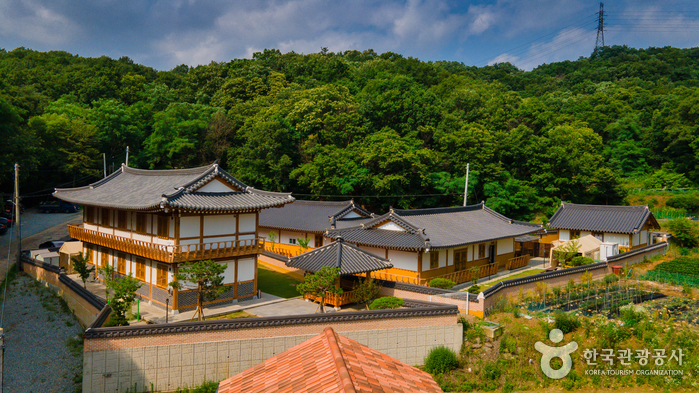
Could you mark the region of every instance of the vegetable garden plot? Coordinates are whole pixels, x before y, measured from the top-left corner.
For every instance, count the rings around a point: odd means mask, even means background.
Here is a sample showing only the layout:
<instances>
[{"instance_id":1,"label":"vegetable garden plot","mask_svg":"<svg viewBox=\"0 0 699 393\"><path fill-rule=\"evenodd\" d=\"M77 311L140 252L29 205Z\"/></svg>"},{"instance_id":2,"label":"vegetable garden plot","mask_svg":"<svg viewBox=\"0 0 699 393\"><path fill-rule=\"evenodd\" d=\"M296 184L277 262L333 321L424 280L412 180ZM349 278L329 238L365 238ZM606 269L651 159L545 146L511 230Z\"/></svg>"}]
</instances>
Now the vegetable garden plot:
<instances>
[{"instance_id":1,"label":"vegetable garden plot","mask_svg":"<svg viewBox=\"0 0 699 393\"><path fill-rule=\"evenodd\" d=\"M578 311L584 314L605 313L612 315L618 314L620 307L630 303L637 304L666 296L658 292L646 289L640 283L603 285L604 283L591 284L577 287L555 288L544 296L540 293L538 298L525 299L521 304L523 308L533 312L552 312L558 310L567 312Z\"/></svg>"},{"instance_id":2,"label":"vegetable garden plot","mask_svg":"<svg viewBox=\"0 0 699 393\"><path fill-rule=\"evenodd\" d=\"M699 259L686 257L679 257L671 261L660 263L652 270L640 277L641 279L676 285L689 285L699 288Z\"/></svg>"},{"instance_id":3,"label":"vegetable garden plot","mask_svg":"<svg viewBox=\"0 0 699 393\"><path fill-rule=\"evenodd\" d=\"M699 300L695 300L691 299L674 297L669 297L663 299L655 300L644 304L644 307L653 315L657 318L672 319L676 321L684 321L694 325L699 326Z\"/></svg>"}]
</instances>

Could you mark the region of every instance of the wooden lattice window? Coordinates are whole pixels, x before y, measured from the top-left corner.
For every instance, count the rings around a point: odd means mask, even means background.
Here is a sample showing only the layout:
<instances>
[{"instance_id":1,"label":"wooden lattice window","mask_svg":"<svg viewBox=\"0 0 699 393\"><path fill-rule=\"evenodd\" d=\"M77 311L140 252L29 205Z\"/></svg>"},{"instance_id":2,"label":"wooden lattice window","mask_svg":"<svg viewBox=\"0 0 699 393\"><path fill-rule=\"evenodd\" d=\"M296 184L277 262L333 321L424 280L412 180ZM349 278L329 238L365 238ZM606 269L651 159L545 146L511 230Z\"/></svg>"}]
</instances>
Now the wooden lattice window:
<instances>
[{"instance_id":1,"label":"wooden lattice window","mask_svg":"<svg viewBox=\"0 0 699 393\"><path fill-rule=\"evenodd\" d=\"M577 239L581 237L581 234L579 230L571 230L570 233L570 238L573 239Z\"/></svg>"},{"instance_id":2,"label":"wooden lattice window","mask_svg":"<svg viewBox=\"0 0 699 393\"><path fill-rule=\"evenodd\" d=\"M486 244L479 244L478 247L478 259L481 259L486 257Z\"/></svg>"},{"instance_id":3,"label":"wooden lattice window","mask_svg":"<svg viewBox=\"0 0 699 393\"><path fill-rule=\"evenodd\" d=\"M93 224L97 224L96 217L96 208L91 206L87 206L84 211L85 213L85 222Z\"/></svg>"},{"instance_id":4,"label":"wooden lattice window","mask_svg":"<svg viewBox=\"0 0 699 393\"><path fill-rule=\"evenodd\" d=\"M169 238L169 217L167 216L157 216L157 236L163 238Z\"/></svg>"},{"instance_id":5,"label":"wooden lattice window","mask_svg":"<svg viewBox=\"0 0 699 393\"><path fill-rule=\"evenodd\" d=\"M439 252L437 251L434 251L430 252L430 269L434 269L438 268L439 264Z\"/></svg>"},{"instance_id":6,"label":"wooden lattice window","mask_svg":"<svg viewBox=\"0 0 699 393\"><path fill-rule=\"evenodd\" d=\"M136 216L136 231L140 233L147 233L147 215L144 213L137 213Z\"/></svg>"},{"instance_id":7,"label":"wooden lattice window","mask_svg":"<svg viewBox=\"0 0 699 393\"><path fill-rule=\"evenodd\" d=\"M101 267L107 267L109 264L109 258L110 256L108 252L103 250L102 249L101 256Z\"/></svg>"},{"instance_id":8,"label":"wooden lattice window","mask_svg":"<svg viewBox=\"0 0 699 393\"><path fill-rule=\"evenodd\" d=\"M145 271L146 263L144 259L142 258L136 258L135 261L135 278L145 281Z\"/></svg>"},{"instance_id":9,"label":"wooden lattice window","mask_svg":"<svg viewBox=\"0 0 699 393\"><path fill-rule=\"evenodd\" d=\"M109 227L110 225L110 220L111 210L109 209L101 209L100 225L105 227Z\"/></svg>"},{"instance_id":10,"label":"wooden lattice window","mask_svg":"<svg viewBox=\"0 0 699 393\"><path fill-rule=\"evenodd\" d=\"M128 212L122 210L118 210L117 213L117 223L116 228L126 230L127 228L127 222Z\"/></svg>"},{"instance_id":11,"label":"wooden lattice window","mask_svg":"<svg viewBox=\"0 0 699 393\"><path fill-rule=\"evenodd\" d=\"M116 269L117 273L124 275L126 274L126 255L123 253L118 253L117 256L117 264Z\"/></svg>"},{"instance_id":12,"label":"wooden lattice window","mask_svg":"<svg viewBox=\"0 0 699 393\"><path fill-rule=\"evenodd\" d=\"M464 249L460 250L454 251L454 259L455 271L458 271L463 270L466 268L467 258L467 249Z\"/></svg>"},{"instance_id":13,"label":"wooden lattice window","mask_svg":"<svg viewBox=\"0 0 699 393\"><path fill-rule=\"evenodd\" d=\"M157 264L157 269L156 284L157 286L162 288L166 288L168 283L167 280L168 266L163 264Z\"/></svg>"},{"instance_id":14,"label":"wooden lattice window","mask_svg":"<svg viewBox=\"0 0 699 393\"><path fill-rule=\"evenodd\" d=\"M94 250L94 246L91 244L86 244L85 247L85 257L89 263L93 264L94 262L93 263L94 255L93 257Z\"/></svg>"}]
</instances>

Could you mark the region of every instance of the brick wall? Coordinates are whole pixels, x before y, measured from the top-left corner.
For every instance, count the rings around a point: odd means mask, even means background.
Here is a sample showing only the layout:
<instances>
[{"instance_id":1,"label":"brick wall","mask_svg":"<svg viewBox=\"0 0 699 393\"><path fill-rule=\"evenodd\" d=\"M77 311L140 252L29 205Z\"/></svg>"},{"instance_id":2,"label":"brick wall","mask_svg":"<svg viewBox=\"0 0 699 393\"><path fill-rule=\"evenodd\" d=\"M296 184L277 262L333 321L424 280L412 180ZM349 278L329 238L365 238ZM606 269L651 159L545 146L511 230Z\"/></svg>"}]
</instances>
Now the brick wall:
<instances>
[{"instance_id":1,"label":"brick wall","mask_svg":"<svg viewBox=\"0 0 699 393\"><path fill-rule=\"evenodd\" d=\"M397 359L412 365L422 364L429 350L436 346L445 345L459 352L462 342L462 325L456 323L457 314L415 317L372 319L327 323L315 323L210 331L187 332L164 334L152 334L132 337L86 338L83 367L83 392L103 392L124 391L128 388L149 389L152 382L156 391L174 390L179 387L191 387L207 380L221 381L284 351L320 333L327 325L331 326L339 333Z\"/></svg>"}]
</instances>

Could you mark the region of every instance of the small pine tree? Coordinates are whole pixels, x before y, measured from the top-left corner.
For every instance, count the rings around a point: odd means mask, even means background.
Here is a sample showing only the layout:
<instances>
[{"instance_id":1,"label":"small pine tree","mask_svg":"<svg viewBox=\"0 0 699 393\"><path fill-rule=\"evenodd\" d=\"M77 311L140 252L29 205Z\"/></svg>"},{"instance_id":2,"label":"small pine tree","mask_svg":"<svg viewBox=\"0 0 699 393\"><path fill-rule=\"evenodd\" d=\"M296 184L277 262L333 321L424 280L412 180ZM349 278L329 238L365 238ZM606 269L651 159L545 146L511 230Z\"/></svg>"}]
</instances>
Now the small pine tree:
<instances>
[{"instance_id":1,"label":"small pine tree","mask_svg":"<svg viewBox=\"0 0 699 393\"><path fill-rule=\"evenodd\" d=\"M344 290L336 287L336 282L340 275L341 269L337 267L331 268L325 266L313 274L306 275L303 283L297 285L296 287L299 292L304 295L311 295L322 298L319 305L321 313L325 313L325 302L326 294L342 294Z\"/></svg>"},{"instance_id":2,"label":"small pine tree","mask_svg":"<svg viewBox=\"0 0 699 393\"><path fill-rule=\"evenodd\" d=\"M272 231L268 233L268 237L271 243L271 250L274 251L275 243L277 239L277 233L273 231Z\"/></svg>"},{"instance_id":3,"label":"small pine tree","mask_svg":"<svg viewBox=\"0 0 699 393\"><path fill-rule=\"evenodd\" d=\"M97 270L104 276L105 290L105 299L109 302L109 290L113 281L115 270L112 265L107 264Z\"/></svg>"},{"instance_id":4,"label":"small pine tree","mask_svg":"<svg viewBox=\"0 0 699 393\"><path fill-rule=\"evenodd\" d=\"M301 246L304 251L305 252L309 247L310 238L297 238L297 243Z\"/></svg>"},{"instance_id":5,"label":"small pine tree","mask_svg":"<svg viewBox=\"0 0 699 393\"><path fill-rule=\"evenodd\" d=\"M122 326L128 326L128 322L126 318L126 313L130 308L136 297L136 291L144 284L132 277L130 272L129 275L110 281L110 287L113 292L113 296L110 305L113 311L113 315L111 319L111 325Z\"/></svg>"},{"instance_id":6,"label":"small pine tree","mask_svg":"<svg viewBox=\"0 0 699 393\"><path fill-rule=\"evenodd\" d=\"M89 261L87 257L81 252L76 255L71 257L71 261L73 265L73 269L77 272L83 283L84 288L86 288L86 281L89 277L91 273L95 271L95 266L89 266Z\"/></svg>"},{"instance_id":7,"label":"small pine tree","mask_svg":"<svg viewBox=\"0 0 699 393\"><path fill-rule=\"evenodd\" d=\"M355 286L353 290L354 294L354 298L353 300L357 303L364 304L367 310L369 309L369 305L372 301L378 297L381 287L371 278L367 279L361 279Z\"/></svg>"},{"instance_id":8,"label":"small pine tree","mask_svg":"<svg viewBox=\"0 0 699 393\"><path fill-rule=\"evenodd\" d=\"M223 273L226 269L226 265L218 263L212 260L203 260L205 261L191 262L180 265L178 273L174 275L174 281L168 284L175 289L195 289L197 292L197 307L192 320L197 316L199 321L204 320L203 305L204 301L213 301L226 290L223 284Z\"/></svg>"}]
</instances>

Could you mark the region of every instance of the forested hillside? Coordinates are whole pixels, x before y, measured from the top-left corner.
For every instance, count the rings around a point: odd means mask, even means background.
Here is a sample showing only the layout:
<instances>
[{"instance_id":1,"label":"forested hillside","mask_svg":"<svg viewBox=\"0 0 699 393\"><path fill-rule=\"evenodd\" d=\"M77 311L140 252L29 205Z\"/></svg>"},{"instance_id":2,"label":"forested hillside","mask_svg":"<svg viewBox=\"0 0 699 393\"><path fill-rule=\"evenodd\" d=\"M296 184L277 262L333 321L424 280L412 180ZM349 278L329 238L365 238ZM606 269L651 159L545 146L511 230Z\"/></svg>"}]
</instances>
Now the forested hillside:
<instances>
[{"instance_id":1,"label":"forested hillside","mask_svg":"<svg viewBox=\"0 0 699 393\"><path fill-rule=\"evenodd\" d=\"M317 195L408 195L400 198L356 198L360 203L380 213L390 205L407 209L461 204L466 164L470 162L469 203L483 201L503 215L530 220L537 212L549 216L561 200L582 203L624 203L626 185L649 188L694 186L699 178L699 49L607 47L587 58L542 66L528 73L506 64L477 68L454 62L425 62L392 53L376 54L373 50L302 55L269 50L247 58L192 68L183 65L166 72L135 64L128 58L85 58L63 52L38 52L22 48L0 52L0 135L5 146L0 157L0 192L12 192L12 163L20 162L23 193L40 200L55 186L84 185L102 176L102 152L116 169L123 162L126 146L130 147L129 166L153 169L191 167L219 160L222 166L244 182L263 189Z\"/></svg>"}]
</instances>

